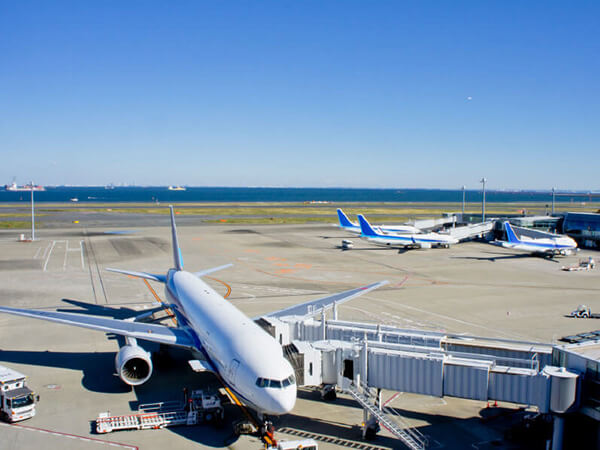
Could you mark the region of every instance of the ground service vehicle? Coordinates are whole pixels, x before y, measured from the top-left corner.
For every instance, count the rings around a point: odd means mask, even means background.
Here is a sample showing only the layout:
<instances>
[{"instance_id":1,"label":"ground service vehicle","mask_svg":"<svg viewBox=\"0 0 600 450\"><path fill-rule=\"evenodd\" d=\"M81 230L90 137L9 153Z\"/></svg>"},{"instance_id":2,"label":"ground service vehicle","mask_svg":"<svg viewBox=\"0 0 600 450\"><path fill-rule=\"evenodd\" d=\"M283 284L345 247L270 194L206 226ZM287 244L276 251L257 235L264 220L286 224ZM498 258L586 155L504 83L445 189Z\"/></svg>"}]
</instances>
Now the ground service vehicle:
<instances>
[{"instance_id":1,"label":"ground service vehicle","mask_svg":"<svg viewBox=\"0 0 600 450\"><path fill-rule=\"evenodd\" d=\"M29 389L26 385L26 376L12 369L0 365L0 418L5 421L12 423L30 418L35 415L35 406L36 400L39 400L39 396L34 396L34 392Z\"/></svg>"},{"instance_id":2,"label":"ground service vehicle","mask_svg":"<svg viewBox=\"0 0 600 450\"><path fill-rule=\"evenodd\" d=\"M575 310L570 313L570 317L579 318L600 318L600 314L591 312L591 308L586 306L587 305L578 305L578 306Z\"/></svg>"}]
</instances>

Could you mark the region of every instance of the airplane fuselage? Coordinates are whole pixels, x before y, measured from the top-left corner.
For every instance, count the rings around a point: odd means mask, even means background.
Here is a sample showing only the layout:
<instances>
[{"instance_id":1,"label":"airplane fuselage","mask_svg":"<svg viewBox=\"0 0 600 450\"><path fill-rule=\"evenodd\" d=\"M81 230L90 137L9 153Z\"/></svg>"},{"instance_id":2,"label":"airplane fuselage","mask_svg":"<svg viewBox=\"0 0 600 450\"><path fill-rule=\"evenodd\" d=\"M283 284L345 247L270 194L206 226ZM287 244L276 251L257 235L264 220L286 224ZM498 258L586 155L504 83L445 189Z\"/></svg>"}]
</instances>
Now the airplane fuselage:
<instances>
[{"instance_id":1,"label":"airplane fuselage","mask_svg":"<svg viewBox=\"0 0 600 450\"><path fill-rule=\"evenodd\" d=\"M499 241L502 247L514 249L528 252L567 255L575 251L576 247L577 247L576 242L569 237L563 236L565 237L532 239L521 238L521 242L517 243L503 241Z\"/></svg>"},{"instance_id":2,"label":"airplane fuselage","mask_svg":"<svg viewBox=\"0 0 600 450\"><path fill-rule=\"evenodd\" d=\"M457 243L456 239L449 236L440 235L436 233L423 233L421 234L391 235L385 236L360 236L364 239L374 244L383 246L396 247L446 247L451 245Z\"/></svg>"},{"instance_id":3,"label":"airplane fuselage","mask_svg":"<svg viewBox=\"0 0 600 450\"><path fill-rule=\"evenodd\" d=\"M187 326L189 332L204 356L215 370L243 401L261 413L272 415L279 415L287 413L293 409L297 393L292 365L284 358L280 344L252 320L200 279L190 272L170 270L167 276L166 296L179 321L181 326Z\"/></svg>"}]
</instances>

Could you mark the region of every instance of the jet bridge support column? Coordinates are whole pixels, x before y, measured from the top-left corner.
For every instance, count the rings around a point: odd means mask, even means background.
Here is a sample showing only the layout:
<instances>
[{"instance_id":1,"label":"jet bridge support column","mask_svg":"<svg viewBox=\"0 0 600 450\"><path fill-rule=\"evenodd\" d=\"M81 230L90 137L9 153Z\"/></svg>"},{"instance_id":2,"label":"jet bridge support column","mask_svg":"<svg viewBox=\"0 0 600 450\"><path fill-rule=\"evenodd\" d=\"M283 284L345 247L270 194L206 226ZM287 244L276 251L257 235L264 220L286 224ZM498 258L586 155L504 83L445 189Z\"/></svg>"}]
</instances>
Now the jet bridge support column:
<instances>
[{"instance_id":1,"label":"jet bridge support column","mask_svg":"<svg viewBox=\"0 0 600 450\"><path fill-rule=\"evenodd\" d=\"M360 378L362 382L366 386L368 386L368 347L367 336L365 335L362 345L359 358L360 364Z\"/></svg>"},{"instance_id":2,"label":"jet bridge support column","mask_svg":"<svg viewBox=\"0 0 600 450\"><path fill-rule=\"evenodd\" d=\"M327 337L327 333L326 314L325 309L324 307L321 311L321 339L326 341Z\"/></svg>"},{"instance_id":3,"label":"jet bridge support column","mask_svg":"<svg viewBox=\"0 0 600 450\"><path fill-rule=\"evenodd\" d=\"M552 450L562 450L563 446L565 414L571 410L577 399L578 374L570 371L562 367L547 367L544 368L543 372L551 377L550 394L550 410L553 414L554 421L553 425Z\"/></svg>"}]
</instances>

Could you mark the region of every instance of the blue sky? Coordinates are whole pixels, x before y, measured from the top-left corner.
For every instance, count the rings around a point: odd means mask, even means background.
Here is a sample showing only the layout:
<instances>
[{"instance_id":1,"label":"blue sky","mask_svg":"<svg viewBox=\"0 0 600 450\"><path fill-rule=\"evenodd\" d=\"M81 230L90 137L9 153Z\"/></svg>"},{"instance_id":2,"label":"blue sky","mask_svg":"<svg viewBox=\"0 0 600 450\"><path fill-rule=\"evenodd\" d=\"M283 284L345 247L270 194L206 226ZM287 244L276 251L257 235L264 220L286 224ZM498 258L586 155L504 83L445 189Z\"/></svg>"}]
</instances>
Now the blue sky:
<instances>
[{"instance_id":1,"label":"blue sky","mask_svg":"<svg viewBox=\"0 0 600 450\"><path fill-rule=\"evenodd\" d=\"M244 186L336 186L369 187L478 188L481 176L488 178L488 188L523 188L600 189L600 32L600 2L506 1L274 1L270 2L136 1L0 1L0 182L35 180L43 184L100 184L115 183Z\"/></svg>"}]
</instances>

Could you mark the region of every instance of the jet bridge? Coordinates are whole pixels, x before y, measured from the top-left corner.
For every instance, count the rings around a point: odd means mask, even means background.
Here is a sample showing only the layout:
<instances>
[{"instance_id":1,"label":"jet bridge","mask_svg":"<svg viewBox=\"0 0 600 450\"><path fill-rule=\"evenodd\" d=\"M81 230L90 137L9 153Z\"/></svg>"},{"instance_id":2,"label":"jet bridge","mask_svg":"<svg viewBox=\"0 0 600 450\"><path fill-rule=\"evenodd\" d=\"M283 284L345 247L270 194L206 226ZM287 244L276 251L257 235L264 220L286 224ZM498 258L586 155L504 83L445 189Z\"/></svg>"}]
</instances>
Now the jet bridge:
<instances>
[{"instance_id":1,"label":"jet bridge","mask_svg":"<svg viewBox=\"0 0 600 450\"><path fill-rule=\"evenodd\" d=\"M379 403L375 400L367 404L369 390L388 390L436 396L449 396L484 401L503 401L536 407L542 413L561 414L571 410L577 396L578 374L552 365L552 346L548 344L466 336L398 328L389 326L336 320L337 313L334 306L334 320L326 320L323 312L320 320L289 317L281 319L263 318L271 333L283 344L285 354L295 368L299 386L320 386L325 394L335 387L364 400L361 404L372 422L388 423L373 413L373 407ZM411 448L424 448L424 443L414 438L414 433L408 432L410 439L392 430L395 435ZM389 426L397 431L405 428L399 426Z\"/></svg>"}]
</instances>

